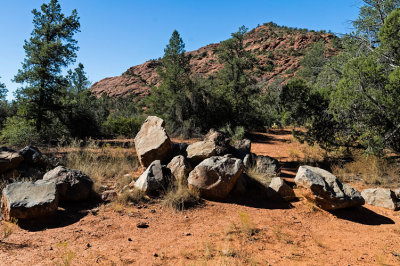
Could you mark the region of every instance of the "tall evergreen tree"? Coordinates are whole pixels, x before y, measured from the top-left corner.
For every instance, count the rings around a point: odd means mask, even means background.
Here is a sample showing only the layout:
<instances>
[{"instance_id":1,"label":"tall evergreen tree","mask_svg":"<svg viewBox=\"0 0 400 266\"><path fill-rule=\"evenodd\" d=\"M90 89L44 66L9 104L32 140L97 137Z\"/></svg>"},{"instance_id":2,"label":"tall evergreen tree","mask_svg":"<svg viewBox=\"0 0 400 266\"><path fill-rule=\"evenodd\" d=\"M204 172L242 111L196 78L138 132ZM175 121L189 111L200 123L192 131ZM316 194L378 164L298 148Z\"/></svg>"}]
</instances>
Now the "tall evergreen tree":
<instances>
[{"instance_id":1,"label":"tall evergreen tree","mask_svg":"<svg viewBox=\"0 0 400 266\"><path fill-rule=\"evenodd\" d=\"M244 50L244 38L247 31L247 27L241 26L237 32L233 33L231 38L221 43L219 48L217 49L217 53L219 60L224 66L219 72L217 76L218 84L217 92L221 98L222 97L229 102L230 110L227 118L233 126L244 126L251 125L253 117L248 117L255 113L252 104L253 97L259 93L259 89L255 86L256 80L251 76L250 71L253 70L256 60L251 51Z\"/></svg>"},{"instance_id":2,"label":"tall evergreen tree","mask_svg":"<svg viewBox=\"0 0 400 266\"><path fill-rule=\"evenodd\" d=\"M164 50L164 55L161 61L161 64L157 70L160 80L160 85L152 90L152 95L148 98L150 109L150 111L165 118L170 124L170 129L175 131L182 127L185 121L190 118L190 102L189 97L191 93L192 83L190 76L190 58L185 53L185 45L177 30L174 30L168 44Z\"/></svg>"},{"instance_id":3,"label":"tall evergreen tree","mask_svg":"<svg viewBox=\"0 0 400 266\"><path fill-rule=\"evenodd\" d=\"M34 17L33 22L34 29L29 40L25 40L24 48L26 56L18 73L15 77L15 81L24 85L17 92L17 98L21 104L19 111L25 118L34 120L37 131L41 131L44 124L50 120L61 107L59 102L63 93L68 85L68 81L66 77L62 75L62 69L75 61L76 53L78 49L77 42L74 38L74 34L79 31L80 25L77 11L73 10L71 16L65 16L61 11L61 7L57 0L51 0L49 4L43 4L40 11L35 9L32 12Z\"/></svg>"}]
</instances>

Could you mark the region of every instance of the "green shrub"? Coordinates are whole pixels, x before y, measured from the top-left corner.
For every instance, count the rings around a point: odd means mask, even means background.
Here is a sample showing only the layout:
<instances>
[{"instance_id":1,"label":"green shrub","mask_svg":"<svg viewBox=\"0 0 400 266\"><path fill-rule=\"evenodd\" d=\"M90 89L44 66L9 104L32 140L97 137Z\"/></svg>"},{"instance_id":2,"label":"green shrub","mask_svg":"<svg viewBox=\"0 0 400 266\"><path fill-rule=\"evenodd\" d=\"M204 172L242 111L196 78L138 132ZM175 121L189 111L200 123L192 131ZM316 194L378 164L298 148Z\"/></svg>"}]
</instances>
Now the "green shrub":
<instances>
[{"instance_id":1,"label":"green shrub","mask_svg":"<svg viewBox=\"0 0 400 266\"><path fill-rule=\"evenodd\" d=\"M104 127L105 127L108 134L115 136L134 137L140 129L140 127L143 121L143 118L138 116L132 116L128 117L117 115L110 114L107 118L107 119L104 123Z\"/></svg>"},{"instance_id":2,"label":"green shrub","mask_svg":"<svg viewBox=\"0 0 400 266\"><path fill-rule=\"evenodd\" d=\"M4 127L1 133L1 140L13 146L24 146L30 144L36 144L40 142L40 137L38 133L35 128L33 120L27 120L17 116L7 118Z\"/></svg>"}]
</instances>

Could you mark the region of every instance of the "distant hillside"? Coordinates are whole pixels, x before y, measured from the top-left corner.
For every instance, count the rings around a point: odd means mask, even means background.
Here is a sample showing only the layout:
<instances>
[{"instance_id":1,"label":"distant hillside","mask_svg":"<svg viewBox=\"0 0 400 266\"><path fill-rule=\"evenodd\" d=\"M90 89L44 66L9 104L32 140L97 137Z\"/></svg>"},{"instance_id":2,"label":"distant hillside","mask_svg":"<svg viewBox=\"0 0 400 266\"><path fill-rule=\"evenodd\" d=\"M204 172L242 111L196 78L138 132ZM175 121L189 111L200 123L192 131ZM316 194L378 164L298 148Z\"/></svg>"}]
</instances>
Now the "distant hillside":
<instances>
[{"instance_id":1,"label":"distant hillside","mask_svg":"<svg viewBox=\"0 0 400 266\"><path fill-rule=\"evenodd\" d=\"M336 37L332 34L278 26L273 23L267 23L247 32L245 40L245 46L247 50L252 50L258 59L258 63L254 71L254 75L258 81L270 84L274 82L282 82L294 76L300 67L300 61L307 51L318 41L324 40L328 49L328 54L333 54L332 41ZM132 94L139 96L144 96L150 93L150 85L158 85L158 77L156 72L156 68L159 63L159 60L150 60L140 65L133 66L120 76L105 78L93 84L91 90L96 96L100 96L105 93L112 97L122 96ZM222 66L218 61L215 50L220 44L211 44L194 51L188 52L192 57L190 62L193 73L206 77L218 71Z\"/></svg>"}]
</instances>

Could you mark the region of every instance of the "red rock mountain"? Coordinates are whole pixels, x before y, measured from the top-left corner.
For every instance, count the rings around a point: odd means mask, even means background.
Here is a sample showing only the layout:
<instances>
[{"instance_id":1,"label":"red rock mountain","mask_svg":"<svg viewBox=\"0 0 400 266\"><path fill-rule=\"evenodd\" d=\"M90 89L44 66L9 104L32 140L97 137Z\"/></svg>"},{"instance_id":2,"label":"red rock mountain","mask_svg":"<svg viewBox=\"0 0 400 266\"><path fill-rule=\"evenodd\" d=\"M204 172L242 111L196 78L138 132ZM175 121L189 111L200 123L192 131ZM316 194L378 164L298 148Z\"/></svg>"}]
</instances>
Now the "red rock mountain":
<instances>
[{"instance_id":1,"label":"red rock mountain","mask_svg":"<svg viewBox=\"0 0 400 266\"><path fill-rule=\"evenodd\" d=\"M328 50L328 54L333 54L332 40L336 38L333 34L328 34L324 32L317 32L278 26L273 23L266 23L250 31L246 34L244 43L247 50L252 50L258 59L258 63L254 70L254 75L258 81L268 84L275 82L281 83L286 80L294 76L300 67L300 61L307 51L318 41L324 41ZM105 93L112 97L125 96L125 95L134 94L141 97L150 93L152 85L158 85L158 76L156 72L157 65L159 64L159 60L150 60L140 65L133 66L120 76L105 78L93 84L91 90L96 96L100 96ZM215 50L220 44L211 44L194 51L186 53L191 55L191 65L192 73L206 77L218 71L223 66L219 63Z\"/></svg>"}]
</instances>

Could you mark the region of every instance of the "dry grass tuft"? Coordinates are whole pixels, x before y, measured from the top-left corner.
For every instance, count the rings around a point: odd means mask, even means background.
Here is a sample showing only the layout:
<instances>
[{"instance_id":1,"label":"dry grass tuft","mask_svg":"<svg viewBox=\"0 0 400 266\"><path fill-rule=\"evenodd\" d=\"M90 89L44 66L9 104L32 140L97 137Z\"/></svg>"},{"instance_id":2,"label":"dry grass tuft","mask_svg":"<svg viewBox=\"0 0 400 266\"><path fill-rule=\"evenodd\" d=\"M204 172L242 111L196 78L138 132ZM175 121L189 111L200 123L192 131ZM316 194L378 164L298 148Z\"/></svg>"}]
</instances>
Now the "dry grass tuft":
<instances>
[{"instance_id":1,"label":"dry grass tuft","mask_svg":"<svg viewBox=\"0 0 400 266\"><path fill-rule=\"evenodd\" d=\"M256 166L246 169L246 174L252 179L256 181L266 188L268 188L268 187L272 180L272 178L276 177L276 175L268 173L265 173L258 171Z\"/></svg>"},{"instance_id":2,"label":"dry grass tuft","mask_svg":"<svg viewBox=\"0 0 400 266\"><path fill-rule=\"evenodd\" d=\"M166 192L163 196L162 205L179 211L182 211L200 204L201 200L200 199L200 195L199 191L188 187L187 184L181 183L176 181Z\"/></svg>"},{"instance_id":3,"label":"dry grass tuft","mask_svg":"<svg viewBox=\"0 0 400 266\"><path fill-rule=\"evenodd\" d=\"M254 223L247 212L239 212L240 223L239 228L240 232L245 236L248 238L249 238L255 235L258 231Z\"/></svg>"},{"instance_id":4,"label":"dry grass tuft","mask_svg":"<svg viewBox=\"0 0 400 266\"><path fill-rule=\"evenodd\" d=\"M322 162L326 160L327 156L327 152L319 146L320 145L315 144L312 146L304 144L300 148L300 152L303 154L302 161L303 164L309 164L313 165L319 162Z\"/></svg>"},{"instance_id":5,"label":"dry grass tuft","mask_svg":"<svg viewBox=\"0 0 400 266\"><path fill-rule=\"evenodd\" d=\"M352 162L347 163L343 165L334 165L332 168L334 174L344 182L349 182L362 181L368 185L380 185L384 186L395 187L400 185L399 169L397 165L393 163L390 163L387 159L374 156L373 155L357 154Z\"/></svg>"},{"instance_id":6,"label":"dry grass tuft","mask_svg":"<svg viewBox=\"0 0 400 266\"><path fill-rule=\"evenodd\" d=\"M118 196L117 201L119 203L123 205L135 204L144 203L149 201L149 199L144 192L140 190L135 188L132 192L128 190L125 191Z\"/></svg>"}]
</instances>

